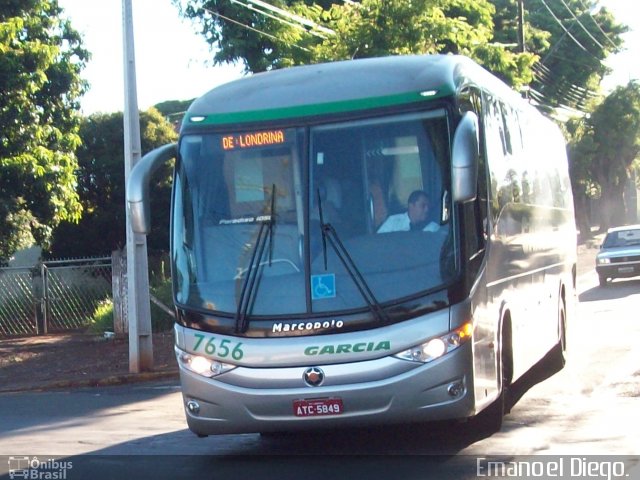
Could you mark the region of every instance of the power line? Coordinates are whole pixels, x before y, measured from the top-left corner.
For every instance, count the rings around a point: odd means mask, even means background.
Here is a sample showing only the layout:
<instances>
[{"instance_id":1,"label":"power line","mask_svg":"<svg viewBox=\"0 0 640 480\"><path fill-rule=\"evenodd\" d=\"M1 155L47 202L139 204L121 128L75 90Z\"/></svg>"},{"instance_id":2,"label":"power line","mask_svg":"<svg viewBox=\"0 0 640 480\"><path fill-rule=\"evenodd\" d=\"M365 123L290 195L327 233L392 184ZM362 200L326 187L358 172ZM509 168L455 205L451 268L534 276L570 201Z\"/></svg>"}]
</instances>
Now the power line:
<instances>
[{"instance_id":1,"label":"power line","mask_svg":"<svg viewBox=\"0 0 640 480\"><path fill-rule=\"evenodd\" d=\"M280 42L285 44L302 50L306 52L311 51L296 44L290 43L278 38L275 36L263 31L240 22L208 9L200 6L200 9L218 17L225 20L247 29L255 32L265 36L277 42Z\"/></svg>"},{"instance_id":2,"label":"power line","mask_svg":"<svg viewBox=\"0 0 640 480\"><path fill-rule=\"evenodd\" d=\"M559 60L563 63L566 63L574 65L578 67L585 68L592 68L593 66L589 64L582 61L577 60L573 58L568 58L560 54L552 53L546 56L545 59L550 57ZM543 61L538 63L544 63Z\"/></svg>"},{"instance_id":3,"label":"power line","mask_svg":"<svg viewBox=\"0 0 640 480\"><path fill-rule=\"evenodd\" d=\"M582 108L584 104L585 100L584 98L579 98L574 95L570 95L565 92L561 91L556 97L559 99L553 102L545 97L546 103L555 103L561 105L566 105L570 104L580 108ZM530 89L542 96L545 95L543 93L530 87ZM546 86L546 84L542 83L541 86Z\"/></svg>"},{"instance_id":4,"label":"power line","mask_svg":"<svg viewBox=\"0 0 640 480\"><path fill-rule=\"evenodd\" d=\"M560 99L566 101L568 100L573 103L578 104L582 103L585 100L578 94L569 90L567 91L560 86L557 89L564 98ZM551 88L551 85L544 81L540 84Z\"/></svg>"},{"instance_id":5,"label":"power line","mask_svg":"<svg viewBox=\"0 0 640 480\"><path fill-rule=\"evenodd\" d=\"M571 39L585 52L599 61L602 61L594 55L579 42L563 24L559 18L555 14L544 0L539 0L544 6L558 24Z\"/></svg>"},{"instance_id":6,"label":"power line","mask_svg":"<svg viewBox=\"0 0 640 480\"><path fill-rule=\"evenodd\" d=\"M572 88L581 92L585 94L590 95L594 97L598 97L598 94L593 92L593 91L580 86L574 84L570 84ZM541 63L533 65L533 69L539 69L543 71L548 76L552 76L553 72L545 65Z\"/></svg>"},{"instance_id":7,"label":"power line","mask_svg":"<svg viewBox=\"0 0 640 480\"><path fill-rule=\"evenodd\" d=\"M604 50L605 48L596 38L591 34L580 21L574 13L566 3L565 0L561 0L562 3L569 12L571 15L577 22L580 26L587 34L600 48Z\"/></svg>"},{"instance_id":8,"label":"power line","mask_svg":"<svg viewBox=\"0 0 640 480\"><path fill-rule=\"evenodd\" d=\"M281 8L274 6L262 0L251 0L250 3L255 4L265 9L273 12L311 29L316 29L319 31L328 35L335 35L335 31L332 30L308 19L290 12Z\"/></svg>"},{"instance_id":9,"label":"power line","mask_svg":"<svg viewBox=\"0 0 640 480\"><path fill-rule=\"evenodd\" d=\"M558 81L554 79L551 70L541 63L531 66L535 77L535 83L542 87L554 91L556 99L552 102L541 92L530 86L532 98L540 102L549 104L553 103L565 109L572 109L576 111L581 111L587 101L597 97L598 95L590 90L576 85L565 80Z\"/></svg>"},{"instance_id":10,"label":"power line","mask_svg":"<svg viewBox=\"0 0 640 480\"><path fill-rule=\"evenodd\" d=\"M612 46L617 49L619 45L616 45L598 23L592 14L589 11L589 15L591 19L596 26L603 35L608 42L611 43ZM581 0L582 5L588 10L588 6L585 6L583 1Z\"/></svg>"},{"instance_id":11,"label":"power line","mask_svg":"<svg viewBox=\"0 0 640 480\"><path fill-rule=\"evenodd\" d=\"M285 19L256 8L252 3L243 3L239 0L231 0L232 3L239 5L252 11L272 19L289 26L308 34L316 36L324 39L328 38L326 36L312 30L307 29L303 25L286 20Z\"/></svg>"},{"instance_id":12,"label":"power line","mask_svg":"<svg viewBox=\"0 0 640 480\"><path fill-rule=\"evenodd\" d=\"M553 106L544 95L531 87L529 94L532 101L531 103L539 109L546 111L549 115L560 119L567 116L576 116L580 117L584 116L587 112L557 102Z\"/></svg>"}]
</instances>

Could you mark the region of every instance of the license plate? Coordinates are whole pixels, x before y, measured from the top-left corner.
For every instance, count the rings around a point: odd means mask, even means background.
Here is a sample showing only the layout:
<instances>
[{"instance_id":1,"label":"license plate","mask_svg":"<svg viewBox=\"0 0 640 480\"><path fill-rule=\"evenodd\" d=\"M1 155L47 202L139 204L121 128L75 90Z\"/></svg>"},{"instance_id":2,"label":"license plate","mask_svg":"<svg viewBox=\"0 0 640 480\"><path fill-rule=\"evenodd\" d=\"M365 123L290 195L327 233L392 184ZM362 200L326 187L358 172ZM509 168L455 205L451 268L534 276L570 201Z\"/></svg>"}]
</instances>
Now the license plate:
<instances>
[{"instance_id":1,"label":"license plate","mask_svg":"<svg viewBox=\"0 0 640 480\"><path fill-rule=\"evenodd\" d=\"M619 273L630 273L634 271L634 268L632 267L619 267L618 270Z\"/></svg>"},{"instance_id":2,"label":"license plate","mask_svg":"<svg viewBox=\"0 0 640 480\"><path fill-rule=\"evenodd\" d=\"M319 399L309 399L297 400L293 402L293 407L294 415L300 417L324 416L329 415L338 415L344 412L342 399L338 398L321 398Z\"/></svg>"}]
</instances>

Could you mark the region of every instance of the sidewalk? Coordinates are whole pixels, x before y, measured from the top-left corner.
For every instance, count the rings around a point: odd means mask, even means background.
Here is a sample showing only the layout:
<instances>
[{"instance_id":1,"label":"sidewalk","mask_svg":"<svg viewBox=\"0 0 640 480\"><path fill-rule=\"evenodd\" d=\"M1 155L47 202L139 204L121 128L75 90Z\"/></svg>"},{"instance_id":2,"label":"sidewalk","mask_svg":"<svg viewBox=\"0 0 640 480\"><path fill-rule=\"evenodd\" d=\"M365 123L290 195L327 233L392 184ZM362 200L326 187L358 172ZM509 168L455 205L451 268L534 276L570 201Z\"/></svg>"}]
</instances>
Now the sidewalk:
<instances>
[{"instance_id":1,"label":"sidewalk","mask_svg":"<svg viewBox=\"0 0 640 480\"><path fill-rule=\"evenodd\" d=\"M31 337L0 339L0 392L32 391L69 388L113 385L162 379L178 379L178 369L173 348L173 331L155 334L153 339L154 353L154 367L152 371L133 374L129 372L129 353L128 338L118 338L107 340L100 336L74 332Z\"/></svg>"}]
</instances>

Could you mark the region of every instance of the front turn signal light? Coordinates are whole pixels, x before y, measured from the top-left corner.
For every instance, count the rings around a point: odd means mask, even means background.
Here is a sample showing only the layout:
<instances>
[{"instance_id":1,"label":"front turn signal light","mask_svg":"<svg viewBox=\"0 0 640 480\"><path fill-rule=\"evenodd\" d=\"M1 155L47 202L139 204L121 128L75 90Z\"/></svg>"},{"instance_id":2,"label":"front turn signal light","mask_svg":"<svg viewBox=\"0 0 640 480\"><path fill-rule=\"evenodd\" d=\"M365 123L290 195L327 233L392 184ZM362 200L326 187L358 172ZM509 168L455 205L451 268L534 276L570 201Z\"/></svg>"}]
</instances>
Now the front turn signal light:
<instances>
[{"instance_id":1,"label":"front turn signal light","mask_svg":"<svg viewBox=\"0 0 640 480\"><path fill-rule=\"evenodd\" d=\"M394 355L395 357L400 359L424 363L428 363L458 348L472 338L473 330L473 326L471 322L467 322L454 330L442 336L432 338L418 345Z\"/></svg>"}]
</instances>

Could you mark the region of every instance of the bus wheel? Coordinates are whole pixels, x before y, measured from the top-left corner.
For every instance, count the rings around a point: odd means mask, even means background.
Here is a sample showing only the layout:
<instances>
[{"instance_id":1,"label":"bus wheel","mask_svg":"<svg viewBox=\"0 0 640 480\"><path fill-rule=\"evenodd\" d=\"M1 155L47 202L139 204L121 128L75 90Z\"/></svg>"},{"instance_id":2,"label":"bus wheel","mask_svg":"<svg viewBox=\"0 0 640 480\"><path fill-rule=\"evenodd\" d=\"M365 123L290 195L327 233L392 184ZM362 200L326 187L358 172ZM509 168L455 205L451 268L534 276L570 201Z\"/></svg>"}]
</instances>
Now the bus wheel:
<instances>
[{"instance_id":1,"label":"bus wheel","mask_svg":"<svg viewBox=\"0 0 640 480\"><path fill-rule=\"evenodd\" d=\"M561 367L565 367L564 366L566 362L567 340L567 334L566 330L567 326L565 301L564 298L561 298L559 304L558 320L559 324L559 342L560 354L562 361Z\"/></svg>"},{"instance_id":2,"label":"bus wheel","mask_svg":"<svg viewBox=\"0 0 640 480\"><path fill-rule=\"evenodd\" d=\"M510 388L513 376L512 350L511 339L511 327L509 318L505 318L501 332L499 356L498 360L499 364L498 368L501 376L500 387L500 393L493 403L477 415L476 419L479 429L484 433L490 435L501 430L504 416L510 411L511 403Z\"/></svg>"},{"instance_id":3,"label":"bus wheel","mask_svg":"<svg viewBox=\"0 0 640 480\"><path fill-rule=\"evenodd\" d=\"M547 371L552 374L558 372L564 368L567 360L567 333L566 308L564 296L559 297L558 310L558 340L556 344L546 356L548 368Z\"/></svg>"}]
</instances>

